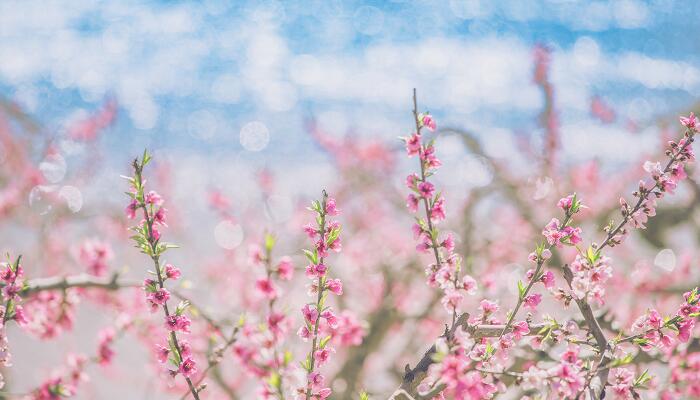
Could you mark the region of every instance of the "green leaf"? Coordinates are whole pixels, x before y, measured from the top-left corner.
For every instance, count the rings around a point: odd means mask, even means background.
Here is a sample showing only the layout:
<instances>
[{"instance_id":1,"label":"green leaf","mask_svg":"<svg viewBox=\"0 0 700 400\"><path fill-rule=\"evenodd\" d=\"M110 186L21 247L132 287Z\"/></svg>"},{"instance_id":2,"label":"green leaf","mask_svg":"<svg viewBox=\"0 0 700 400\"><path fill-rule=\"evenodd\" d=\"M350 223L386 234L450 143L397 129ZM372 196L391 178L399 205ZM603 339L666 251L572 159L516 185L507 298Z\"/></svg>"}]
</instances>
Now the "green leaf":
<instances>
[{"instance_id":1,"label":"green leaf","mask_svg":"<svg viewBox=\"0 0 700 400\"><path fill-rule=\"evenodd\" d=\"M640 376L636 378L633 384L633 387L638 388L645 388L645 384L651 380L652 376L648 374L648 370L645 370Z\"/></svg>"},{"instance_id":2,"label":"green leaf","mask_svg":"<svg viewBox=\"0 0 700 400\"><path fill-rule=\"evenodd\" d=\"M281 384L281 378L279 374L277 372L273 371L268 379L268 382L270 386L278 390Z\"/></svg>"},{"instance_id":3,"label":"green leaf","mask_svg":"<svg viewBox=\"0 0 700 400\"><path fill-rule=\"evenodd\" d=\"M621 358L617 358L612 361L610 365L610 368L614 368L625 365L629 364L633 361L633 357L631 354L627 354L625 357Z\"/></svg>"},{"instance_id":4,"label":"green leaf","mask_svg":"<svg viewBox=\"0 0 700 400\"><path fill-rule=\"evenodd\" d=\"M190 305L189 301L183 300L178 305L175 311L175 313L177 316L181 316Z\"/></svg>"},{"instance_id":5,"label":"green leaf","mask_svg":"<svg viewBox=\"0 0 700 400\"><path fill-rule=\"evenodd\" d=\"M599 256L597 252L593 250L593 249L590 245L587 250L587 252L586 256L590 264L595 264Z\"/></svg>"},{"instance_id":6,"label":"green leaf","mask_svg":"<svg viewBox=\"0 0 700 400\"><path fill-rule=\"evenodd\" d=\"M182 360L181 359L178 350L177 352L177 348L172 340L172 339L169 335L168 340L168 342L170 350L170 354L171 354L170 360L173 364L174 365L179 367L180 364Z\"/></svg>"},{"instance_id":7,"label":"green leaf","mask_svg":"<svg viewBox=\"0 0 700 400\"><path fill-rule=\"evenodd\" d=\"M142 164L141 162L142 167L144 167L150 162L152 158L150 154L148 153L147 149L144 149L144 152L142 158Z\"/></svg>"},{"instance_id":8,"label":"green leaf","mask_svg":"<svg viewBox=\"0 0 700 400\"><path fill-rule=\"evenodd\" d=\"M265 248L267 252L271 252L274 246L276 241L274 236L268 233L269 234L265 234L264 242Z\"/></svg>"},{"instance_id":9,"label":"green leaf","mask_svg":"<svg viewBox=\"0 0 700 400\"><path fill-rule=\"evenodd\" d=\"M525 294L526 289L522 281L519 280L517 283L519 296L521 298L523 298Z\"/></svg>"},{"instance_id":10,"label":"green leaf","mask_svg":"<svg viewBox=\"0 0 700 400\"><path fill-rule=\"evenodd\" d=\"M316 250L312 251L305 249L302 250L309 261L309 262L315 265L318 264L318 255Z\"/></svg>"},{"instance_id":11,"label":"green leaf","mask_svg":"<svg viewBox=\"0 0 700 400\"><path fill-rule=\"evenodd\" d=\"M698 292L699 288L697 287L695 287L690 293L688 298L687 303L691 305L695 305L698 301L699 300L698 296Z\"/></svg>"}]
</instances>

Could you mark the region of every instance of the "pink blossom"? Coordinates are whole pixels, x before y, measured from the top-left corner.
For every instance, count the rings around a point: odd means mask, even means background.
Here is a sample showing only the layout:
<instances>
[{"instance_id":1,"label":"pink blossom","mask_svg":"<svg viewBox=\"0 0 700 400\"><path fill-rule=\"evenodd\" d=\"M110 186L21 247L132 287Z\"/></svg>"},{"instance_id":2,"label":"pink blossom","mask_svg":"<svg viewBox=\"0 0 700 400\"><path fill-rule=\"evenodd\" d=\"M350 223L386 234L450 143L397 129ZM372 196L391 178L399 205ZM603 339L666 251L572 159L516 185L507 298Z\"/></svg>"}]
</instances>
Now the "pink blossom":
<instances>
[{"instance_id":1,"label":"pink blossom","mask_svg":"<svg viewBox=\"0 0 700 400\"><path fill-rule=\"evenodd\" d=\"M315 238L318 234L318 232L315 227L314 227L310 224L308 224L303 227L303 229L304 231L310 239L315 239Z\"/></svg>"},{"instance_id":2,"label":"pink blossom","mask_svg":"<svg viewBox=\"0 0 700 400\"><path fill-rule=\"evenodd\" d=\"M696 117L693 112L691 112L688 117L679 116L680 123L690 129L694 129L696 128L696 124L697 122Z\"/></svg>"},{"instance_id":3,"label":"pink blossom","mask_svg":"<svg viewBox=\"0 0 700 400\"><path fill-rule=\"evenodd\" d=\"M113 254L111 248L108 244L97 239L90 239L83 242L78 251L78 257L81 263L87 268L89 273L93 275L100 276L105 275L108 269L108 262L113 258Z\"/></svg>"},{"instance_id":4,"label":"pink blossom","mask_svg":"<svg viewBox=\"0 0 700 400\"><path fill-rule=\"evenodd\" d=\"M545 237L550 245L555 245L560 248L560 241L564 236L563 232L561 232L560 227L560 222L557 218L553 218L545 227L542 233Z\"/></svg>"},{"instance_id":5,"label":"pink blossom","mask_svg":"<svg viewBox=\"0 0 700 400\"><path fill-rule=\"evenodd\" d=\"M150 238L156 241L160 240L160 233L155 227L151 227Z\"/></svg>"},{"instance_id":6,"label":"pink blossom","mask_svg":"<svg viewBox=\"0 0 700 400\"><path fill-rule=\"evenodd\" d=\"M448 312L452 312L454 310L458 310L461 302L464 297L459 291L451 288L445 289L445 295L442 297L441 302L443 306Z\"/></svg>"},{"instance_id":7,"label":"pink blossom","mask_svg":"<svg viewBox=\"0 0 700 400\"><path fill-rule=\"evenodd\" d=\"M424 253L429 251L432 247L432 243L427 237L423 239L423 241L416 245L416 249L418 252L422 252Z\"/></svg>"},{"instance_id":8,"label":"pink blossom","mask_svg":"<svg viewBox=\"0 0 700 400\"><path fill-rule=\"evenodd\" d=\"M101 365L108 365L111 361L114 355L114 351L111 347L113 341L115 337L115 332L113 328L106 328L98 334L99 339L98 354L98 363Z\"/></svg>"},{"instance_id":9,"label":"pink blossom","mask_svg":"<svg viewBox=\"0 0 700 400\"><path fill-rule=\"evenodd\" d=\"M191 346L188 341L184 340L181 340L177 343L179 344L180 352L181 357L185 358L188 357L192 355L192 350Z\"/></svg>"},{"instance_id":10,"label":"pink blossom","mask_svg":"<svg viewBox=\"0 0 700 400\"><path fill-rule=\"evenodd\" d=\"M265 297L270 300L276 299L278 295L277 290L274 285L271 279L267 278L259 278L256 282L256 287L259 292Z\"/></svg>"},{"instance_id":11,"label":"pink blossom","mask_svg":"<svg viewBox=\"0 0 700 400\"><path fill-rule=\"evenodd\" d=\"M306 267L306 273L307 277L312 278L316 278L325 276L327 271L327 267L323 264L311 264Z\"/></svg>"},{"instance_id":12,"label":"pink blossom","mask_svg":"<svg viewBox=\"0 0 700 400\"><path fill-rule=\"evenodd\" d=\"M452 253L454 251L455 245L454 241L453 236L452 234L448 234L441 244L441 246L445 248L448 253Z\"/></svg>"},{"instance_id":13,"label":"pink blossom","mask_svg":"<svg viewBox=\"0 0 700 400\"><path fill-rule=\"evenodd\" d=\"M167 227L166 218L167 209L161 206L153 216L153 221L155 224Z\"/></svg>"},{"instance_id":14,"label":"pink blossom","mask_svg":"<svg viewBox=\"0 0 700 400\"><path fill-rule=\"evenodd\" d=\"M460 284L459 289L461 289L467 292L467 294L473 294L476 292L477 284L476 280L471 276L469 275L464 275L462 279L461 286Z\"/></svg>"},{"instance_id":15,"label":"pink blossom","mask_svg":"<svg viewBox=\"0 0 700 400\"><path fill-rule=\"evenodd\" d=\"M431 131L435 131L436 127L436 125L435 121L430 114L424 114L422 120L423 126L424 126Z\"/></svg>"},{"instance_id":16,"label":"pink blossom","mask_svg":"<svg viewBox=\"0 0 700 400\"><path fill-rule=\"evenodd\" d=\"M441 197L435 201L430 211L430 216L432 220L436 223L441 221L445 219L444 199Z\"/></svg>"},{"instance_id":17,"label":"pink blossom","mask_svg":"<svg viewBox=\"0 0 700 400\"><path fill-rule=\"evenodd\" d=\"M364 336L366 335L365 329L355 314L345 309L338 318L338 324L336 328L332 329L334 342L344 346L356 346L361 344Z\"/></svg>"},{"instance_id":18,"label":"pink blossom","mask_svg":"<svg viewBox=\"0 0 700 400\"><path fill-rule=\"evenodd\" d=\"M411 173L413 174L408 175L406 179L406 186L410 189L414 189L419 182L420 180L419 176L415 173Z\"/></svg>"},{"instance_id":19,"label":"pink blossom","mask_svg":"<svg viewBox=\"0 0 700 400\"><path fill-rule=\"evenodd\" d=\"M424 235L425 231L423 229L418 223L412 225L412 229L413 235L416 240L420 238Z\"/></svg>"},{"instance_id":20,"label":"pink blossom","mask_svg":"<svg viewBox=\"0 0 700 400\"><path fill-rule=\"evenodd\" d=\"M168 290L164 288L161 288L153 292L148 293L147 298L150 302L161 306L165 304L170 299L170 294Z\"/></svg>"},{"instance_id":21,"label":"pink blossom","mask_svg":"<svg viewBox=\"0 0 700 400\"><path fill-rule=\"evenodd\" d=\"M614 376L611 383L613 392L621 398L630 399L632 398L632 390L634 378L634 373L626 368L616 368L615 371Z\"/></svg>"},{"instance_id":22,"label":"pink blossom","mask_svg":"<svg viewBox=\"0 0 700 400\"><path fill-rule=\"evenodd\" d=\"M156 344L156 354L157 358L160 363L166 363L168 360L170 352L170 348L160 345L161 344Z\"/></svg>"},{"instance_id":23,"label":"pink blossom","mask_svg":"<svg viewBox=\"0 0 700 400\"><path fill-rule=\"evenodd\" d=\"M189 333L190 331L191 320L185 316L169 315L171 316L166 317L165 322L165 327L170 331L179 331Z\"/></svg>"},{"instance_id":24,"label":"pink blossom","mask_svg":"<svg viewBox=\"0 0 700 400\"><path fill-rule=\"evenodd\" d=\"M689 341L691 334L695 324L695 320L689 319L681 323L678 327L678 338L680 342L686 343Z\"/></svg>"},{"instance_id":25,"label":"pink blossom","mask_svg":"<svg viewBox=\"0 0 700 400\"><path fill-rule=\"evenodd\" d=\"M484 315L495 313L499 308L498 304L495 302L484 299L480 303L480 307Z\"/></svg>"},{"instance_id":26,"label":"pink blossom","mask_svg":"<svg viewBox=\"0 0 700 400\"><path fill-rule=\"evenodd\" d=\"M520 321L512 324L512 332L516 340L518 340L524 336L530 333L530 330L528 325L526 321Z\"/></svg>"},{"instance_id":27,"label":"pink blossom","mask_svg":"<svg viewBox=\"0 0 700 400\"><path fill-rule=\"evenodd\" d=\"M136 211L138 207L138 204L136 200L132 200L126 208L125 213L128 219L134 219L136 215Z\"/></svg>"},{"instance_id":28,"label":"pink blossom","mask_svg":"<svg viewBox=\"0 0 700 400\"><path fill-rule=\"evenodd\" d=\"M248 251L248 256L250 263L254 265L259 266L263 265L264 259L263 251L258 244L250 244Z\"/></svg>"},{"instance_id":29,"label":"pink blossom","mask_svg":"<svg viewBox=\"0 0 700 400\"><path fill-rule=\"evenodd\" d=\"M309 374L308 381L308 382L312 388L317 388L322 385L323 385L325 379L323 375L318 372L313 372Z\"/></svg>"},{"instance_id":30,"label":"pink blossom","mask_svg":"<svg viewBox=\"0 0 700 400\"><path fill-rule=\"evenodd\" d=\"M557 204L558 207L565 211L568 211L571 207L573 203L573 194L568 196L560 199Z\"/></svg>"},{"instance_id":31,"label":"pink blossom","mask_svg":"<svg viewBox=\"0 0 700 400\"><path fill-rule=\"evenodd\" d=\"M326 215L332 216L336 216L340 214L340 209L337 208L336 204L336 200L333 198L329 197L326 201L326 207L325 211Z\"/></svg>"},{"instance_id":32,"label":"pink blossom","mask_svg":"<svg viewBox=\"0 0 700 400\"><path fill-rule=\"evenodd\" d=\"M331 329L336 329L338 326L339 321L335 314L329 309L321 313L321 317L326 320L327 323Z\"/></svg>"},{"instance_id":33,"label":"pink blossom","mask_svg":"<svg viewBox=\"0 0 700 400\"><path fill-rule=\"evenodd\" d=\"M291 259L288 257L282 257L279 261L276 268L277 273L280 279L285 280L291 280L293 276L294 268Z\"/></svg>"},{"instance_id":34,"label":"pink blossom","mask_svg":"<svg viewBox=\"0 0 700 400\"><path fill-rule=\"evenodd\" d=\"M306 321L313 325L316 323L316 319L318 318L318 312L315 307L314 305L306 304L302 309L302 313Z\"/></svg>"},{"instance_id":35,"label":"pink blossom","mask_svg":"<svg viewBox=\"0 0 700 400\"><path fill-rule=\"evenodd\" d=\"M144 200L145 204L149 204L153 205L158 206L162 205L163 201L162 197L157 193L154 191L150 191L145 195Z\"/></svg>"},{"instance_id":36,"label":"pink blossom","mask_svg":"<svg viewBox=\"0 0 700 400\"><path fill-rule=\"evenodd\" d=\"M536 308L540 303L542 299L542 295L540 294L531 294L527 296L526 296L524 300L524 302L525 306L535 310Z\"/></svg>"},{"instance_id":37,"label":"pink blossom","mask_svg":"<svg viewBox=\"0 0 700 400\"><path fill-rule=\"evenodd\" d=\"M182 361L182 362L179 367L179 372L183 374L184 376L189 378L196 374L197 370L195 361L191 358L187 358Z\"/></svg>"},{"instance_id":38,"label":"pink blossom","mask_svg":"<svg viewBox=\"0 0 700 400\"><path fill-rule=\"evenodd\" d=\"M419 153L421 148L421 137L415 133L410 136L411 137L405 138L406 147L408 156L412 156L415 155Z\"/></svg>"},{"instance_id":39,"label":"pink blossom","mask_svg":"<svg viewBox=\"0 0 700 400\"><path fill-rule=\"evenodd\" d=\"M330 356L331 352L334 352L334 348L328 346L324 348L316 351L315 354L315 358L318 363L318 366L325 364L328 360Z\"/></svg>"},{"instance_id":40,"label":"pink blossom","mask_svg":"<svg viewBox=\"0 0 700 400\"><path fill-rule=\"evenodd\" d=\"M425 181L427 182L422 182L418 184L418 188L419 192L423 198L430 198L433 196L434 192L434 186L432 183Z\"/></svg>"},{"instance_id":41,"label":"pink blossom","mask_svg":"<svg viewBox=\"0 0 700 400\"><path fill-rule=\"evenodd\" d=\"M181 275L181 271L176 267L169 263L164 266L165 276L169 279L171 279L175 280L179 279Z\"/></svg>"},{"instance_id":42,"label":"pink blossom","mask_svg":"<svg viewBox=\"0 0 700 400\"><path fill-rule=\"evenodd\" d=\"M541 280L544 284L545 288L550 289L556 284L554 275L552 271L547 271L542 274Z\"/></svg>"},{"instance_id":43,"label":"pink blossom","mask_svg":"<svg viewBox=\"0 0 700 400\"><path fill-rule=\"evenodd\" d=\"M407 200L406 204L408 209L413 213L417 212L418 207L419 203L419 198L413 194L412 193L407 196Z\"/></svg>"},{"instance_id":44,"label":"pink blossom","mask_svg":"<svg viewBox=\"0 0 700 400\"><path fill-rule=\"evenodd\" d=\"M328 290L337 295L342 295L343 293L343 289L342 282L338 279L329 279L326 283Z\"/></svg>"},{"instance_id":45,"label":"pink blossom","mask_svg":"<svg viewBox=\"0 0 700 400\"><path fill-rule=\"evenodd\" d=\"M306 327L308 326L303 326L298 330L297 335L305 341L306 341L312 336L312 332Z\"/></svg>"}]
</instances>

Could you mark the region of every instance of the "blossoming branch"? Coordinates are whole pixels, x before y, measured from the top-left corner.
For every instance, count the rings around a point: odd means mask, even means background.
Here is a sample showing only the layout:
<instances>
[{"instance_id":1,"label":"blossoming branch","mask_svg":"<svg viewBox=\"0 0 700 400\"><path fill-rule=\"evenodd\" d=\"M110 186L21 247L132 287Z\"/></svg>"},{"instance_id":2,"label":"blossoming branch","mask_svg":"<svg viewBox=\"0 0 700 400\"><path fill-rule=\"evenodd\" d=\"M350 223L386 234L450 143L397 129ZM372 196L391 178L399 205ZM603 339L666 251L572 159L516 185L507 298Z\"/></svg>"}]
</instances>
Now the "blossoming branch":
<instances>
[{"instance_id":1,"label":"blossoming branch","mask_svg":"<svg viewBox=\"0 0 700 400\"><path fill-rule=\"evenodd\" d=\"M146 150L140 160L136 159L132 163L134 175L126 178L130 184L130 191L126 193L131 199L126 211L128 218L132 219L136 218L138 211L142 210L142 219L138 224L130 229L135 233L131 238L142 253L150 257L153 263L154 271L148 271L155 278L146 278L143 285L152 313L162 309L164 317L164 326L169 332L167 339L167 345L156 344L159 361L164 364L168 363L175 369L169 369L169 373L174 377L180 373L184 378L194 398L199 400L199 389L195 388L191 379L197 372L196 363L192 357L191 345L186 340L178 339L178 333L185 334L189 333L191 321L185 314L189 302L181 301L172 313L167 303L171 296L165 286L166 280L178 280L182 274L178 268L168 263L161 265L161 257L167 250L177 246L161 241L160 227L166 227L167 209L163 207L164 200L154 191L146 192L145 187L146 182L143 176L144 169L152 159Z\"/></svg>"},{"instance_id":2,"label":"blossoming branch","mask_svg":"<svg viewBox=\"0 0 700 400\"><path fill-rule=\"evenodd\" d=\"M308 236L314 243L313 250L303 250L310 264L306 267L306 275L311 281L309 288L309 295L315 297L315 301L303 306L302 311L304 325L299 329L298 334L305 342L311 340L311 347L305 359L301 364L307 375L305 385L297 389L297 399L314 400L321 400L331 396L332 390L324 385L326 379L317 369L330 360L331 353L336 352L330 344L332 337L332 330L338 327L339 320L330 306L326 306L327 294L342 295L343 291L342 282L338 279L330 278L330 267L326 265L326 258L330 249L338 253L341 249L340 237L341 227L338 222L329 218L340 214L335 201L324 190L322 199L314 201L309 209L316 214L316 225L308 224L304 229Z\"/></svg>"}]
</instances>

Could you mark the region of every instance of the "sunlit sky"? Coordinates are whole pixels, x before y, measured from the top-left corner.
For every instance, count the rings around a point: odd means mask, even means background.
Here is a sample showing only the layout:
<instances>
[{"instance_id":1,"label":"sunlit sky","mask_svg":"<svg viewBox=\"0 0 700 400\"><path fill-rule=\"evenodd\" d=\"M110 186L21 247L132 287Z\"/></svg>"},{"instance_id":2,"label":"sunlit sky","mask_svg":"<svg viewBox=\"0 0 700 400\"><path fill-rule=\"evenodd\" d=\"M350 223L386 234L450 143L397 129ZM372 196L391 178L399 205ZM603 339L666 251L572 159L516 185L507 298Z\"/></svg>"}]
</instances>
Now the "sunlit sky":
<instances>
[{"instance_id":1,"label":"sunlit sky","mask_svg":"<svg viewBox=\"0 0 700 400\"><path fill-rule=\"evenodd\" d=\"M561 109L564 135L610 136L611 128L593 122L588 114L591 96L600 95L622 115L643 123L655 115L688 106L700 90L700 63L697 40L700 3L693 1L466 1L239 1L166 2L148 1L6 1L0 1L0 94L24 106L54 134L82 112L97 109L107 96L115 96L122 108L118 122L102 140L105 147L136 154L144 147L230 155L265 164L306 160L315 149L304 129L304 121L313 117L332 134L374 135L390 140L410 129L410 90L417 87L420 99L443 125L466 126L487 137L514 130L537 131L536 116L542 105L542 94L532 82L532 46L542 42L553 49L552 80L556 88L557 107Z\"/></svg>"}]
</instances>

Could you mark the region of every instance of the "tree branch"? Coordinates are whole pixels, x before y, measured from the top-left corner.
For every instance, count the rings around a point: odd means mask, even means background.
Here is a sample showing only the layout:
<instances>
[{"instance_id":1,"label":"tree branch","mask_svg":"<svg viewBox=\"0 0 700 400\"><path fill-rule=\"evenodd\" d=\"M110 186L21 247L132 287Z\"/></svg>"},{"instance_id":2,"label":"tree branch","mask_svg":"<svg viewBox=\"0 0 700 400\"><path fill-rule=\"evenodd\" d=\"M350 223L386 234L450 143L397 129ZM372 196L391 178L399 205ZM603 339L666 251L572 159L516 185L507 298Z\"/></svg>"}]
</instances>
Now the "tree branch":
<instances>
[{"instance_id":1,"label":"tree branch","mask_svg":"<svg viewBox=\"0 0 700 400\"><path fill-rule=\"evenodd\" d=\"M426 376L429 368L434 362L432 357L436 351L436 346L432 345L424 354L424 355L412 370L409 365L406 365L405 372L401 386L392 395L389 400L407 400L414 399L418 396L417 387ZM464 313L459 316L456 321L441 337L447 338L451 338L460 326L476 340L487 337L497 337L507 328L505 324L492 325L488 324L468 326L469 313ZM529 335L536 335L546 324L531 324L529 327L530 331ZM509 332L513 329L511 325L505 332Z\"/></svg>"}]
</instances>

